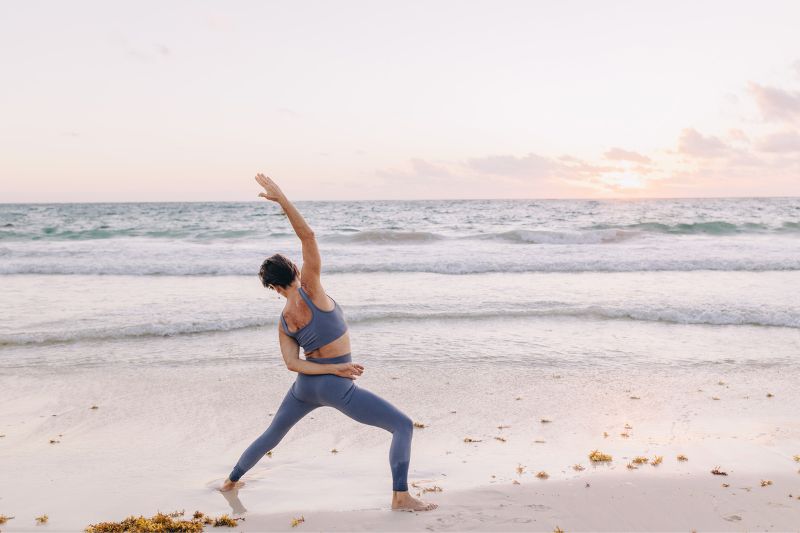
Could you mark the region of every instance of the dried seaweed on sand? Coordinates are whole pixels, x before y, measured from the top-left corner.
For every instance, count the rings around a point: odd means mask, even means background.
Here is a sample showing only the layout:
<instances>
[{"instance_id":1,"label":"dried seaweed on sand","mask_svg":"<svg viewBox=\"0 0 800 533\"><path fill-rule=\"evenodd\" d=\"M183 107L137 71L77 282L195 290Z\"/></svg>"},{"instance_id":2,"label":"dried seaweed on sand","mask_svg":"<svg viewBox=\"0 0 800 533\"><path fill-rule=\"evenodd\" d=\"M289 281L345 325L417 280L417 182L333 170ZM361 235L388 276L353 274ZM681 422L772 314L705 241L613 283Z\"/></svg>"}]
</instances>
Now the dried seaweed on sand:
<instances>
[{"instance_id":1,"label":"dried seaweed on sand","mask_svg":"<svg viewBox=\"0 0 800 533\"><path fill-rule=\"evenodd\" d=\"M612 462L612 456L608 454L603 453L598 450L593 450L588 456L591 462Z\"/></svg>"},{"instance_id":2,"label":"dried seaweed on sand","mask_svg":"<svg viewBox=\"0 0 800 533\"><path fill-rule=\"evenodd\" d=\"M104 522L90 525L85 529L85 533L127 533L131 532L140 533L202 533L205 525L213 525L213 527L236 527L239 520L245 520L241 518L232 518L226 514L216 518L210 517L199 511L194 512L191 520L179 519L177 518L184 515L184 511L168 513L159 513L149 518L142 516L137 517L132 515L119 522Z\"/></svg>"}]
</instances>

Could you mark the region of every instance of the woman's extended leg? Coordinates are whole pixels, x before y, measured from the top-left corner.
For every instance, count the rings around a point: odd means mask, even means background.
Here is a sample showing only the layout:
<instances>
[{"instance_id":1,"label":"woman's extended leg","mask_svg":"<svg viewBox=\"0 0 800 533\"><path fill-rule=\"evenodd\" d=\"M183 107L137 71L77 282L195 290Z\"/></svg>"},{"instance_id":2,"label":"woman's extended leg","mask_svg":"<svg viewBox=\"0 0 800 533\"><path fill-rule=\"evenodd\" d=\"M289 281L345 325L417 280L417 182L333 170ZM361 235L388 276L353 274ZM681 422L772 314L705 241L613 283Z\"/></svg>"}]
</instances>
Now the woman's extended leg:
<instances>
[{"instance_id":1,"label":"woman's extended leg","mask_svg":"<svg viewBox=\"0 0 800 533\"><path fill-rule=\"evenodd\" d=\"M269 451L273 449L296 423L306 415L319 406L319 405L302 401L295 397L290 387L272 421L266 431L253 442L243 453L229 476L229 480L235 483Z\"/></svg>"},{"instance_id":2,"label":"woman's extended leg","mask_svg":"<svg viewBox=\"0 0 800 533\"><path fill-rule=\"evenodd\" d=\"M332 406L358 422L382 428L393 434L389 457L392 474L394 491L408 491L407 474L410 462L411 444L413 432L413 421L392 404L369 391L354 385L349 394L338 403Z\"/></svg>"},{"instance_id":3,"label":"woman's extended leg","mask_svg":"<svg viewBox=\"0 0 800 533\"><path fill-rule=\"evenodd\" d=\"M429 504L411 497L408 492L407 477L410 460L411 442L413 434L413 423L411 419L388 401L367 390L354 385L340 401L331 405L358 422L382 428L392 433L392 441L389 455L393 481L393 498L392 505L393 509L422 511L436 508L436 504Z\"/></svg>"}]
</instances>

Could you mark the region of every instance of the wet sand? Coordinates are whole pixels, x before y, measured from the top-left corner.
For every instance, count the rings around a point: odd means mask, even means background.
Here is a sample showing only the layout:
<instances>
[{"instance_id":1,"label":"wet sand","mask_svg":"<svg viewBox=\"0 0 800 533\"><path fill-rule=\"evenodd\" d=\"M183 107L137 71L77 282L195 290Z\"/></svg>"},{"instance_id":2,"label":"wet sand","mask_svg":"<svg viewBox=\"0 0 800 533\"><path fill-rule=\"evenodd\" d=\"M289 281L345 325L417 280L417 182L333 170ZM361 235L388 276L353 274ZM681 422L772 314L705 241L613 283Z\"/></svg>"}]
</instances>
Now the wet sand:
<instances>
[{"instance_id":1,"label":"wet sand","mask_svg":"<svg viewBox=\"0 0 800 533\"><path fill-rule=\"evenodd\" d=\"M796 414L800 390L794 377L778 369L708 368L679 373L666 368L634 369L628 372L595 372L591 367L547 370L487 364L422 367L417 363L395 364L362 356L368 372L357 383L393 401L424 426L415 430L410 480L418 493L437 486L441 491L422 494L442 507L427 514L390 513L389 434L377 428L360 426L332 409L320 409L294 427L281 444L243 478L248 484L232 498L215 491L245 447L265 428L294 376L274 360L251 366L98 366L65 370L54 367L0 374L0 435L0 514L16 517L0 528L4 531L76 531L96 522L180 510L246 517L237 528L246 531L279 530L395 531L418 530L520 530L731 531L786 531L800 525L800 461L800 426ZM663 457L661 464L626 468L635 456ZM587 455L596 449L613 457L610 463L592 464ZM51 517L47 526L37 526L33 518L45 513ZM291 519L302 516L306 521L292 529ZM718 465L728 476L710 474Z\"/></svg>"}]
</instances>

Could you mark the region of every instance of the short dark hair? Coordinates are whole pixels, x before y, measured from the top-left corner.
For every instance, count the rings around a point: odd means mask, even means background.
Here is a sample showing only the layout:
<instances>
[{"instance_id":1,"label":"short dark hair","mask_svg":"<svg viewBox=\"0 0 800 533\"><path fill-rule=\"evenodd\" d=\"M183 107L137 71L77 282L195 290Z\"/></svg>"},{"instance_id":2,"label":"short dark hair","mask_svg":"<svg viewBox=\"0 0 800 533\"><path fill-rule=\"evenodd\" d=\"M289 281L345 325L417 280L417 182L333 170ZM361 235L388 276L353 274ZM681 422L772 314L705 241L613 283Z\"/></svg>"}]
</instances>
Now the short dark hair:
<instances>
[{"instance_id":1,"label":"short dark hair","mask_svg":"<svg viewBox=\"0 0 800 533\"><path fill-rule=\"evenodd\" d=\"M262 264L259 273L259 277L266 288L273 288L275 285L286 289L295 279L299 273L295 264L289 259L281 254L275 254L266 259Z\"/></svg>"}]
</instances>

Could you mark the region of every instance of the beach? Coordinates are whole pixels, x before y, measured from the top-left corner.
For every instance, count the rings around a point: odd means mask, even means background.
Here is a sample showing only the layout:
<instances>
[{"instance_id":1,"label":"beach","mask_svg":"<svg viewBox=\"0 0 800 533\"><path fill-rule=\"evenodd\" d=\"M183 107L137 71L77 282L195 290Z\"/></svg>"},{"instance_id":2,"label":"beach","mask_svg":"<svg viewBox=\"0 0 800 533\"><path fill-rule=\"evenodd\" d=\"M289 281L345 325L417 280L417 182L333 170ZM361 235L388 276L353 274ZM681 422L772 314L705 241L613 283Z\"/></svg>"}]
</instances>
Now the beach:
<instances>
[{"instance_id":1,"label":"beach","mask_svg":"<svg viewBox=\"0 0 800 533\"><path fill-rule=\"evenodd\" d=\"M796 413L800 400L800 308L794 287L800 286L800 202L796 198L630 202L339 202L302 204L323 250L323 284L344 310L350 325L353 359L367 368L356 383L393 402L416 422L409 479L414 493L441 506L430 513L390 513L389 433L357 424L331 408L317 409L295 426L275 450L242 478L247 484L234 495L216 491L245 447L264 430L294 378L279 357L276 326L282 300L260 286L255 274L263 257L279 250L299 261L299 250L278 210L255 204L89 204L1 207L0 260L3 305L0 335L0 514L12 517L1 531L77 531L98 522L180 510L240 518L239 531L692 531L795 531L800 523L800 425ZM591 461L593 450L610 456L611 461Z\"/></svg>"}]
</instances>

